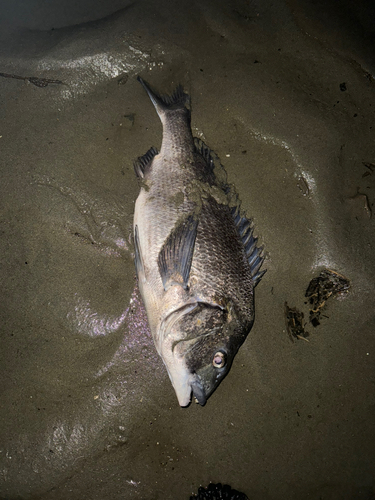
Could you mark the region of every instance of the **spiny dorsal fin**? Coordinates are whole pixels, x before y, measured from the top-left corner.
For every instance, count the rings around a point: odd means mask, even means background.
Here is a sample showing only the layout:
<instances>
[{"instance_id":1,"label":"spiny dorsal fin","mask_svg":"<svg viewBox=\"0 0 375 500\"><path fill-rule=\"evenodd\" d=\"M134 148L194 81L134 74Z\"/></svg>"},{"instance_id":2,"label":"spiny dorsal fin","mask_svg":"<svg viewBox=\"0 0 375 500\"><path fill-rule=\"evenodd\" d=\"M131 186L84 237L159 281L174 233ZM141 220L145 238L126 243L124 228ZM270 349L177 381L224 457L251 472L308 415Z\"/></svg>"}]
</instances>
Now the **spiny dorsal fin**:
<instances>
[{"instance_id":1,"label":"spiny dorsal fin","mask_svg":"<svg viewBox=\"0 0 375 500\"><path fill-rule=\"evenodd\" d=\"M240 208L239 206L235 206L232 210L232 216L244 246L247 259L249 263L253 282L255 287L259 282L261 278L267 270L259 271L264 261L263 247L257 247L258 238L255 238L253 234L254 228L252 221L241 215Z\"/></svg>"},{"instance_id":2,"label":"spiny dorsal fin","mask_svg":"<svg viewBox=\"0 0 375 500\"><path fill-rule=\"evenodd\" d=\"M171 286L178 284L187 289L192 260L198 224L198 220L191 216L189 216L179 225L172 231L166 240L159 254L158 261L159 270L165 291Z\"/></svg>"},{"instance_id":3,"label":"spiny dorsal fin","mask_svg":"<svg viewBox=\"0 0 375 500\"><path fill-rule=\"evenodd\" d=\"M143 156L136 158L138 159L134 161L134 169L136 174L139 179L144 179L153 159L158 153L158 151L155 147L151 147Z\"/></svg>"},{"instance_id":4,"label":"spiny dorsal fin","mask_svg":"<svg viewBox=\"0 0 375 500\"><path fill-rule=\"evenodd\" d=\"M254 282L254 288L258 284L263 276L266 272L267 270L257 272L253 277L252 275L253 284Z\"/></svg>"}]
</instances>

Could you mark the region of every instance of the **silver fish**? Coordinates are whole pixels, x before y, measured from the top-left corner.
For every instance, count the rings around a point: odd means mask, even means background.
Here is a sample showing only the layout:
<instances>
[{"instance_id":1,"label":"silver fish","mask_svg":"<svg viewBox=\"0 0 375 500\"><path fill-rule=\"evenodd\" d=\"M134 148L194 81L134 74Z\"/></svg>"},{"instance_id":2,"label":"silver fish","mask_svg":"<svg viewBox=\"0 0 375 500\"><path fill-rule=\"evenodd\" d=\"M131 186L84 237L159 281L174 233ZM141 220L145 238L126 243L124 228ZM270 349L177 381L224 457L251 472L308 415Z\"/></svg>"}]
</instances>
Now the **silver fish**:
<instances>
[{"instance_id":1,"label":"silver fish","mask_svg":"<svg viewBox=\"0 0 375 500\"><path fill-rule=\"evenodd\" d=\"M160 153L154 147L134 162L134 169L142 185L135 205L134 224L135 261L138 280L155 346L165 365L181 407L189 405L192 393L202 406L228 372L235 355L247 336L254 322L254 288L266 271L259 271L264 260L262 247L258 249L251 222L242 214L237 197L227 184L225 171L214 153L199 139L193 137L190 125L189 97L180 85L171 96L158 96L142 79L138 77L154 105L163 125L163 137Z\"/></svg>"}]
</instances>

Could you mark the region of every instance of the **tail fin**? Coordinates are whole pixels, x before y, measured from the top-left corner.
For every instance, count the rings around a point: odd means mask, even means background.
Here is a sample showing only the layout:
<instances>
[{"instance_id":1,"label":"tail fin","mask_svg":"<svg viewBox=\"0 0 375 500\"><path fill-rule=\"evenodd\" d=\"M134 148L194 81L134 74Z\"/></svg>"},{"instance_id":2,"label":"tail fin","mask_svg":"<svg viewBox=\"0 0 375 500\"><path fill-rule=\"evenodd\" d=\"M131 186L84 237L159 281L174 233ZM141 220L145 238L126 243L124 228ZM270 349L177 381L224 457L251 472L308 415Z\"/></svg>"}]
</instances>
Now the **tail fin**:
<instances>
[{"instance_id":1,"label":"tail fin","mask_svg":"<svg viewBox=\"0 0 375 500\"><path fill-rule=\"evenodd\" d=\"M151 90L147 83L138 75L137 79L142 85L148 94L158 114L161 119L167 109L175 109L179 108L184 107L188 104L190 99L188 94L184 93L182 85L178 85L178 86L175 90L171 96L167 95L161 96Z\"/></svg>"}]
</instances>

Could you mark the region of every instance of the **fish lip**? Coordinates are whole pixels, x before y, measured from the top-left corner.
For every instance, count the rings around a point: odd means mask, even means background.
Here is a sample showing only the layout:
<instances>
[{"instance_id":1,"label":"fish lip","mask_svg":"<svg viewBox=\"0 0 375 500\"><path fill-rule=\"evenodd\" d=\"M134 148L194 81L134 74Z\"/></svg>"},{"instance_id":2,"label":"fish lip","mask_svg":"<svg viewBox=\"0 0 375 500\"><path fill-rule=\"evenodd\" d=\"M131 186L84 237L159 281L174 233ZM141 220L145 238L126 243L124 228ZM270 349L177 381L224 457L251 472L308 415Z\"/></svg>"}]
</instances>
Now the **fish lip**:
<instances>
[{"instance_id":1,"label":"fish lip","mask_svg":"<svg viewBox=\"0 0 375 500\"><path fill-rule=\"evenodd\" d=\"M195 379L191 384L191 388L194 396L197 400L200 405L203 406L205 405L207 401L207 397L201 381L197 379Z\"/></svg>"}]
</instances>

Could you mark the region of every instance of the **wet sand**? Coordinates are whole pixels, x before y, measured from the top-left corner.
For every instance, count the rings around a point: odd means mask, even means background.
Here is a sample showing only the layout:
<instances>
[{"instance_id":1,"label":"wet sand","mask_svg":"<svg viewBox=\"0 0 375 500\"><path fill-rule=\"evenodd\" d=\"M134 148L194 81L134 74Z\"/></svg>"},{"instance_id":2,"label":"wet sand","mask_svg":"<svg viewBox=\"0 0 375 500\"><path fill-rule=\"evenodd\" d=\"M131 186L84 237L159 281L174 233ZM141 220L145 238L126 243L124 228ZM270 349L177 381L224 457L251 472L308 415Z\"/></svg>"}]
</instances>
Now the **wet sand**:
<instances>
[{"instance_id":1,"label":"wet sand","mask_svg":"<svg viewBox=\"0 0 375 500\"><path fill-rule=\"evenodd\" d=\"M188 2L84 2L63 1L52 5L36 0L27 4L6 2L1 7L0 73L24 78L0 77L1 103L0 267L2 276L0 375L0 498L55 500L186 499L209 481L227 483L255 500L308 499L375 499L375 412L374 267L375 107L373 7L364 3L334 6L334 2ZM138 74L166 94L181 82L192 97L192 130L219 155L267 252L267 272L256 290L256 321L229 374L204 407L180 408L161 360L156 354L135 282L130 232L135 199L139 189L133 170L132 160L161 142L161 123L136 78ZM350 279L350 292L336 299L329 299L318 327L309 324L305 292L311 280L327 267ZM309 342L289 338L285 321L284 302L304 313Z\"/></svg>"}]
</instances>

